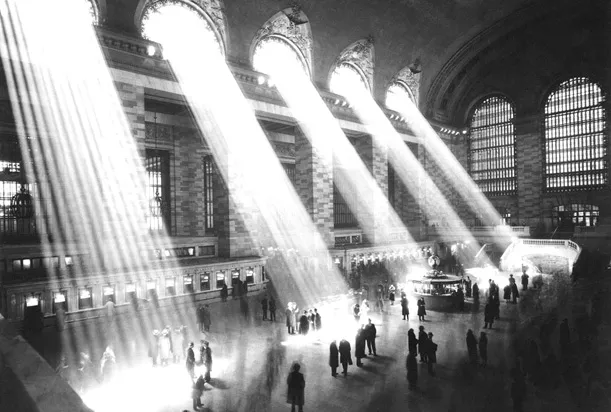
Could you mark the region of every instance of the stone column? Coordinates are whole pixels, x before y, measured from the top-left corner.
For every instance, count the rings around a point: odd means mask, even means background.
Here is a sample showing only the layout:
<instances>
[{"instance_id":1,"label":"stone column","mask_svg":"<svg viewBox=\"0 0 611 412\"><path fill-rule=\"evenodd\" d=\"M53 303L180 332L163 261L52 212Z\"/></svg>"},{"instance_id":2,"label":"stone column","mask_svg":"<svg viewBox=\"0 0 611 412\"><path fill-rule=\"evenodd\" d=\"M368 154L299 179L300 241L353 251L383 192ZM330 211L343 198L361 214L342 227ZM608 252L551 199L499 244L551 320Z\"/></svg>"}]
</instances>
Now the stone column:
<instances>
[{"instance_id":1,"label":"stone column","mask_svg":"<svg viewBox=\"0 0 611 412\"><path fill-rule=\"evenodd\" d=\"M296 163L296 185L298 193L307 211L311 217L314 225L318 230L325 244L329 247L334 246L334 238L333 231L334 227L333 206L333 176L332 153L331 145L317 142L313 145L300 130L296 130L295 141Z\"/></svg>"},{"instance_id":2,"label":"stone column","mask_svg":"<svg viewBox=\"0 0 611 412\"><path fill-rule=\"evenodd\" d=\"M236 257L255 256L259 255L258 245L254 241L258 239L258 215L252 201L249 202L248 189L241 184L237 171L246 166L237 163L230 155L221 162L217 161L217 169L220 173L215 173L214 179L215 211L214 222L218 237L218 257Z\"/></svg>"},{"instance_id":3,"label":"stone column","mask_svg":"<svg viewBox=\"0 0 611 412\"><path fill-rule=\"evenodd\" d=\"M543 171L544 155L542 150L540 125L537 117L522 117L518 116L518 122L516 125L516 150L517 176L518 222L522 225L528 225L532 234L534 233L538 223L542 217L543 205L542 191L543 189Z\"/></svg>"},{"instance_id":4,"label":"stone column","mask_svg":"<svg viewBox=\"0 0 611 412\"><path fill-rule=\"evenodd\" d=\"M354 140L354 146L361 159L372 176L375 183L381 190L383 196L375 196L375 193L369 193L367 199L360 199L360 203L367 207L359 207L355 214L368 239L372 243L386 243L389 239L389 230L399 229L389 227L390 222L389 218L390 208L388 201L388 151L387 147L379 145L377 140L371 138L371 136L362 136Z\"/></svg>"}]
</instances>

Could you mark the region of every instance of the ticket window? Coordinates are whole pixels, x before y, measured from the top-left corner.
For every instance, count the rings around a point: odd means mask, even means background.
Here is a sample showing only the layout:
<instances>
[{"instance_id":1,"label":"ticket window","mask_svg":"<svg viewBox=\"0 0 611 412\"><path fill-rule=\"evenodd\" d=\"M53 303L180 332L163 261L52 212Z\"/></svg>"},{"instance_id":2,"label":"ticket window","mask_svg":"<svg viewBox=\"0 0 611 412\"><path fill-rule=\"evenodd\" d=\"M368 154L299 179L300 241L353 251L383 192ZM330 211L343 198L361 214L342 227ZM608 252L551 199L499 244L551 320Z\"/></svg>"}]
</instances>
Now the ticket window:
<instances>
[{"instance_id":1,"label":"ticket window","mask_svg":"<svg viewBox=\"0 0 611 412\"><path fill-rule=\"evenodd\" d=\"M176 291L175 278L166 278L165 280L166 296L172 296L176 295Z\"/></svg>"},{"instance_id":2,"label":"ticket window","mask_svg":"<svg viewBox=\"0 0 611 412\"><path fill-rule=\"evenodd\" d=\"M125 301L128 302L132 302L137 299L137 296L136 287L135 283L126 283L125 288Z\"/></svg>"},{"instance_id":3,"label":"ticket window","mask_svg":"<svg viewBox=\"0 0 611 412\"><path fill-rule=\"evenodd\" d=\"M115 290L114 286L103 286L103 300L102 304L104 305L109 301L113 301L111 302L116 303Z\"/></svg>"},{"instance_id":4,"label":"ticket window","mask_svg":"<svg viewBox=\"0 0 611 412\"><path fill-rule=\"evenodd\" d=\"M238 270L235 270L231 272L231 279L232 287L235 287L237 284L240 277L240 274Z\"/></svg>"},{"instance_id":5,"label":"ticket window","mask_svg":"<svg viewBox=\"0 0 611 412\"><path fill-rule=\"evenodd\" d=\"M225 273L223 272L217 272L216 275L216 288L220 289L221 288L225 285Z\"/></svg>"},{"instance_id":6,"label":"ticket window","mask_svg":"<svg viewBox=\"0 0 611 412\"><path fill-rule=\"evenodd\" d=\"M194 292L193 281L193 276L191 275L185 275L183 278L183 287L184 293L192 293Z\"/></svg>"},{"instance_id":7,"label":"ticket window","mask_svg":"<svg viewBox=\"0 0 611 412\"><path fill-rule=\"evenodd\" d=\"M36 295L33 295L26 297L25 303L25 307L27 308L31 308L36 307L40 305L40 298Z\"/></svg>"},{"instance_id":8,"label":"ticket window","mask_svg":"<svg viewBox=\"0 0 611 412\"><path fill-rule=\"evenodd\" d=\"M248 268L246 271L246 282L250 284L254 283L254 272L253 268Z\"/></svg>"},{"instance_id":9,"label":"ticket window","mask_svg":"<svg viewBox=\"0 0 611 412\"><path fill-rule=\"evenodd\" d=\"M54 292L53 295L53 313L56 313L57 310L61 308L65 312L69 311L68 310L68 306L67 291L63 290L64 291Z\"/></svg>"},{"instance_id":10,"label":"ticket window","mask_svg":"<svg viewBox=\"0 0 611 412\"><path fill-rule=\"evenodd\" d=\"M152 280L148 280L146 286L147 284L147 299L156 299L157 297L157 288L156 281Z\"/></svg>"},{"instance_id":11,"label":"ticket window","mask_svg":"<svg viewBox=\"0 0 611 412\"><path fill-rule=\"evenodd\" d=\"M92 288L80 288L78 294L78 306L79 310L90 309L94 308L93 307Z\"/></svg>"},{"instance_id":12,"label":"ticket window","mask_svg":"<svg viewBox=\"0 0 611 412\"><path fill-rule=\"evenodd\" d=\"M202 291L206 291L210 290L210 275L209 273L205 273L200 276L200 290Z\"/></svg>"}]
</instances>

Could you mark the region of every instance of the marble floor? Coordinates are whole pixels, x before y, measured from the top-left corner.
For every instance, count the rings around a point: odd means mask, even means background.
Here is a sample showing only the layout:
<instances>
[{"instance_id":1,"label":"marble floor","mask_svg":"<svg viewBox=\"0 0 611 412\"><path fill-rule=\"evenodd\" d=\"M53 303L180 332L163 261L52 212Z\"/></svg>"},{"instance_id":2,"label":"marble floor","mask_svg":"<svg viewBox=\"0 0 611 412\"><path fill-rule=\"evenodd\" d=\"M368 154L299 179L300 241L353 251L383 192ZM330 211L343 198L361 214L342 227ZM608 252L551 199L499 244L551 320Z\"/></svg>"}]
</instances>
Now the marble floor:
<instances>
[{"instance_id":1,"label":"marble floor","mask_svg":"<svg viewBox=\"0 0 611 412\"><path fill-rule=\"evenodd\" d=\"M200 339L209 340L213 355L212 381L207 385L202 399L205 411L287 411L291 408L286 403L286 377L293 362L299 362L306 379L304 411L454 411L511 411L509 371L513 361L511 350L512 335L520 319L519 306L502 303L501 318L488 333L489 347L489 366L484 368L467 365L466 332L471 328L478 337L483 325L483 312L443 313L429 311L425 322L419 322L413 307L408 321L402 320L400 305L387 306L384 313L370 312L369 316L377 328L377 356L364 359L364 367L350 366L348 376L332 377L328 366L329 344L332 339L349 338L354 351L354 332L357 326L350 314L351 302L339 300L323 303L317 307L322 316L323 330L305 337L287 334L284 314L279 310L277 322L263 321L257 297L250 297L248 316L243 316L237 299L212 305L212 327L209 333L198 333L193 314L186 308L165 313L164 324L167 319L189 325L189 337L197 347ZM71 329L62 332L64 344L80 350L88 344L93 360L98 359L104 345L103 335L115 335L118 370L110 381L95 383L81 393L88 406L98 412L139 410L173 412L191 409L191 384L182 359L178 364L153 368L144 342L134 337L134 319L117 319L115 327L109 329L101 325L95 327ZM428 375L425 364L420 364L418 389L409 391L406 378L407 331L412 327L416 332L421 324L434 335L434 341L438 344L436 376ZM527 398L524 410L533 410L534 402ZM46 336L49 348L54 337ZM537 411L544 404L537 402Z\"/></svg>"}]
</instances>

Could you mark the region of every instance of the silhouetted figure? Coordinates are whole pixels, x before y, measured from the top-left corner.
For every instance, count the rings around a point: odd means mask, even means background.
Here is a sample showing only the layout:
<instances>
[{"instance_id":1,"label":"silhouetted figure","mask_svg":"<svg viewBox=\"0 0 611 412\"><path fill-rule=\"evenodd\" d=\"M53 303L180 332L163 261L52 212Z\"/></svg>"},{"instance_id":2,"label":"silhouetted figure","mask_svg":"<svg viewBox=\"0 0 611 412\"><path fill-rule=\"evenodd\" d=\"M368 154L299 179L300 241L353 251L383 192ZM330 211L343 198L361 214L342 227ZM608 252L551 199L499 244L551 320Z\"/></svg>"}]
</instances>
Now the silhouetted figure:
<instances>
[{"instance_id":1,"label":"silhouetted figure","mask_svg":"<svg viewBox=\"0 0 611 412\"><path fill-rule=\"evenodd\" d=\"M193 409L196 410L204 406L201 401L201 395L202 397L205 385L204 379L201 374L192 387L192 391Z\"/></svg>"},{"instance_id":2,"label":"silhouetted figure","mask_svg":"<svg viewBox=\"0 0 611 412\"><path fill-rule=\"evenodd\" d=\"M339 365L339 351L335 339L330 345L329 367L330 366L331 368L331 372L333 377L337 376L337 368Z\"/></svg>"},{"instance_id":3,"label":"silhouetted figure","mask_svg":"<svg viewBox=\"0 0 611 412\"><path fill-rule=\"evenodd\" d=\"M423 326L419 326L418 345L418 349L420 356L420 362L422 363L426 363L428 359L428 336Z\"/></svg>"},{"instance_id":4,"label":"silhouetted figure","mask_svg":"<svg viewBox=\"0 0 611 412\"><path fill-rule=\"evenodd\" d=\"M409 316L408 303L407 297L404 294L401 299L401 303L403 320L407 320Z\"/></svg>"},{"instance_id":5,"label":"silhouetted figure","mask_svg":"<svg viewBox=\"0 0 611 412\"><path fill-rule=\"evenodd\" d=\"M488 328L492 329L492 328L494 321L494 310L492 302L488 302L485 307L484 312L484 321L485 323L484 328Z\"/></svg>"},{"instance_id":6,"label":"silhouetted figure","mask_svg":"<svg viewBox=\"0 0 611 412\"><path fill-rule=\"evenodd\" d=\"M316 308L314 310L314 322L316 330L320 330L322 326L322 322L321 317Z\"/></svg>"},{"instance_id":7,"label":"silhouetted figure","mask_svg":"<svg viewBox=\"0 0 611 412\"><path fill-rule=\"evenodd\" d=\"M272 295L269 300L269 309L270 321L276 322L276 303Z\"/></svg>"},{"instance_id":8,"label":"silhouetted figure","mask_svg":"<svg viewBox=\"0 0 611 412\"><path fill-rule=\"evenodd\" d=\"M469 359L472 364L476 364L478 355L477 352L477 340L474 335L473 330L469 329L466 336L466 341L468 352Z\"/></svg>"},{"instance_id":9,"label":"silhouetted figure","mask_svg":"<svg viewBox=\"0 0 611 412\"><path fill-rule=\"evenodd\" d=\"M300 373L300 366L297 362L292 366L292 370L289 374L287 378L287 403L291 404L291 412L295 412L295 406L299 406L298 407L299 412L303 412L305 380L303 374Z\"/></svg>"},{"instance_id":10,"label":"silhouetted figure","mask_svg":"<svg viewBox=\"0 0 611 412\"><path fill-rule=\"evenodd\" d=\"M295 332L295 316L292 309L289 306L285 311L286 320L286 324L287 330L289 334L294 334Z\"/></svg>"},{"instance_id":11,"label":"silhouetted figure","mask_svg":"<svg viewBox=\"0 0 611 412\"><path fill-rule=\"evenodd\" d=\"M465 302L465 298L464 293L461 287L459 287L456 294L457 304L458 310L462 312L463 310L464 312Z\"/></svg>"},{"instance_id":12,"label":"silhouetted figure","mask_svg":"<svg viewBox=\"0 0 611 412\"><path fill-rule=\"evenodd\" d=\"M189 372L189 376L193 379L195 378L195 352L193 352L193 342L192 342L190 343L189 344L189 349L187 349L187 363L186 361L187 368L187 372Z\"/></svg>"},{"instance_id":13,"label":"silhouetted figure","mask_svg":"<svg viewBox=\"0 0 611 412\"><path fill-rule=\"evenodd\" d=\"M511 291L512 299L512 303L517 303L517 299L519 296L519 290L515 281L511 284Z\"/></svg>"},{"instance_id":14,"label":"silhouetted figure","mask_svg":"<svg viewBox=\"0 0 611 412\"><path fill-rule=\"evenodd\" d=\"M511 287L508 283L503 289L503 297L507 304L511 299Z\"/></svg>"},{"instance_id":15,"label":"silhouetted figure","mask_svg":"<svg viewBox=\"0 0 611 412\"><path fill-rule=\"evenodd\" d=\"M268 305L268 301L267 297L265 297L261 300L262 314L262 318L263 320L267 320Z\"/></svg>"},{"instance_id":16,"label":"silhouetted figure","mask_svg":"<svg viewBox=\"0 0 611 412\"><path fill-rule=\"evenodd\" d=\"M425 321L426 310L424 297L423 299L422 296L417 302L418 310L417 312L419 320L421 321Z\"/></svg>"},{"instance_id":17,"label":"silhouetted figure","mask_svg":"<svg viewBox=\"0 0 611 412\"><path fill-rule=\"evenodd\" d=\"M409 385L409 389L417 389L418 373L418 369L417 362L415 354L410 352L407 356L406 360L407 378Z\"/></svg>"},{"instance_id":18,"label":"silhouetted figure","mask_svg":"<svg viewBox=\"0 0 611 412\"><path fill-rule=\"evenodd\" d=\"M529 277L526 272L523 272L521 279L522 286L522 290L525 291L528 289Z\"/></svg>"},{"instance_id":19,"label":"silhouetted figure","mask_svg":"<svg viewBox=\"0 0 611 412\"><path fill-rule=\"evenodd\" d=\"M428 334L427 349L426 347L427 353L427 361L428 371L431 376L435 376L434 365L436 362L436 353L438 346L437 344L433 342L433 333L429 332Z\"/></svg>"},{"instance_id":20,"label":"silhouetted figure","mask_svg":"<svg viewBox=\"0 0 611 412\"><path fill-rule=\"evenodd\" d=\"M359 328L356 335L355 340L355 356L357 361L356 364L359 367L363 365L361 361L362 358L366 357L365 351L366 341L365 336L365 332L363 328Z\"/></svg>"},{"instance_id":21,"label":"silhouetted figure","mask_svg":"<svg viewBox=\"0 0 611 412\"><path fill-rule=\"evenodd\" d=\"M303 335L307 335L309 330L309 324L310 322L307 313L307 311L304 311L303 315L301 316L299 321L300 333Z\"/></svg>"},{"instance_id":22,"label":"silhouetted figure","mask_svg":"<svg viewBox=\"0 0 611 412\"><path fill-rule=\"evenodd\" d=\"M351 356L351 346L347 340L342 339L339 345L340 363L342 364L344 376L347 376L348 365L352 365L353 364Z\"/></svg>"},{"instance_id":23,"label":"silhouetted figure","mask_svg":"<svg viewBox=\"0 0 611 412\"><path fill-rule=\"evenodd\" d=\"M204 378L205 382L210 382L211 378L211 370L213 361L212 360L212 352L208 341L204 341L204 347L202 355L202 363L205 368L205 376Z\"/></svg>"},{"instance_id":24,"label":"silhouetted figure","mask_svg":"<svg viewBox=\"0 0 611 412\"><path fill-rule=\"evenodd\" d=\"M475 310L478 310L480 301L479 287L477 283L474 283L472 289L472 293L474 306Z\"/></svg>"},{"instance_id":25,"label":"silhouetted figure","mask_svg":"<svg viewBox=\"0 0 611 412\"><path fill-rule=\"evenodd\" d=\"M377 356L375 338L376 340L377 330L375 326L369 318L368 323L365 327L365 337L369 356L371 355Z\"/></svg>"},{"instance_id":26,"label":"silhouetted figure","mask_svg":"<svg viewBox=\"0 0 611 412\"><path fill-rule=\"evenodd\" d=\"M487 336L485 332L481 332L480 334L479 343L479 354L482 361L482 366L487 366L487 353L488 341Z\"/></svg>"},{"instance_id":27,"label":"silhouetted figure","mask_svg":"<svg viewBox=\"0 0 611 412\"><path fill-rule=\"evenodd\" d=\"M408 332L408 352L411 353L417 354L417 349L418 341L415 334L413 329L410 328Z\"/></svg>"},{"instance_id":28,"label":"silhouetted figure","mask_svg":"<svg viewBox=\"0 0 611 412\"><path fill-rule=\"evenodd\" d=\"M467 298L471 298L472 296L472 282L470 278L468 276L465 282L465 294Z\"/></svg>"},{"instance_id":29,"label":"silhouetted figure","mask_svg":"<svg viewBox=\"0 0 611 412\"><path fill-rule=\"evenodd\" d=\"M395 289L394 285L391 285L389 288L389 299L391 303L391 307L392 306L394 305L395 297Z\"/></svg>"},{"instance_id":30,"label":"silhouetted figure","mask_svg":"<svg viewBox=\"0 0 611 412\"><path fill-rule=\"evenodd\" d=\"M222 302L226 302L228 297L228 288L226 284L223 284L223 285L221 289L220 294L222 301Z\"/></svg>"}]
</instances>

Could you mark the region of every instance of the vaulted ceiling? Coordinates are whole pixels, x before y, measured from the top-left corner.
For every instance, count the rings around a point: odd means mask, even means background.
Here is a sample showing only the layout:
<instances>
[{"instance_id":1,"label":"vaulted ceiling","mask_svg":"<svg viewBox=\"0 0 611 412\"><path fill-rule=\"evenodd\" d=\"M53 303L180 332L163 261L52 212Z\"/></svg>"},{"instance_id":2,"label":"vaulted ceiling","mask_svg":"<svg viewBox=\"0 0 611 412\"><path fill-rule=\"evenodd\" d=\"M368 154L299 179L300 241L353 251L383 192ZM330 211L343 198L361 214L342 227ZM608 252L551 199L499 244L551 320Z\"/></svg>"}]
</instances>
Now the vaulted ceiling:
<instances>
[{"instance_id":1,"label":"vaulted ceiling","mask_svg":"<svg viewBox=\"0 0 611 412\"><path fill-rule=\"evenodd\" d=\"M533 3L553 3L558 0L297 0L309 19L313 35L314 80L322 87L326 89L329 70L342 50L354 41L373 35L375 43L375 69L374 88L376 97L382 101L386 85L397 72L419 58L423 66L421 91L425 94L432 80L444 64L465 42L484 29L518 9ZM273 14L291 5L291 1L273 0L224 0L229 36L228 59L248 65L251 42L257 31ZM106 25L122 31L135 33L134 15L139 4L148 0L100 0L101 6L106 9Z\"/></svg>"}]
</instances>

